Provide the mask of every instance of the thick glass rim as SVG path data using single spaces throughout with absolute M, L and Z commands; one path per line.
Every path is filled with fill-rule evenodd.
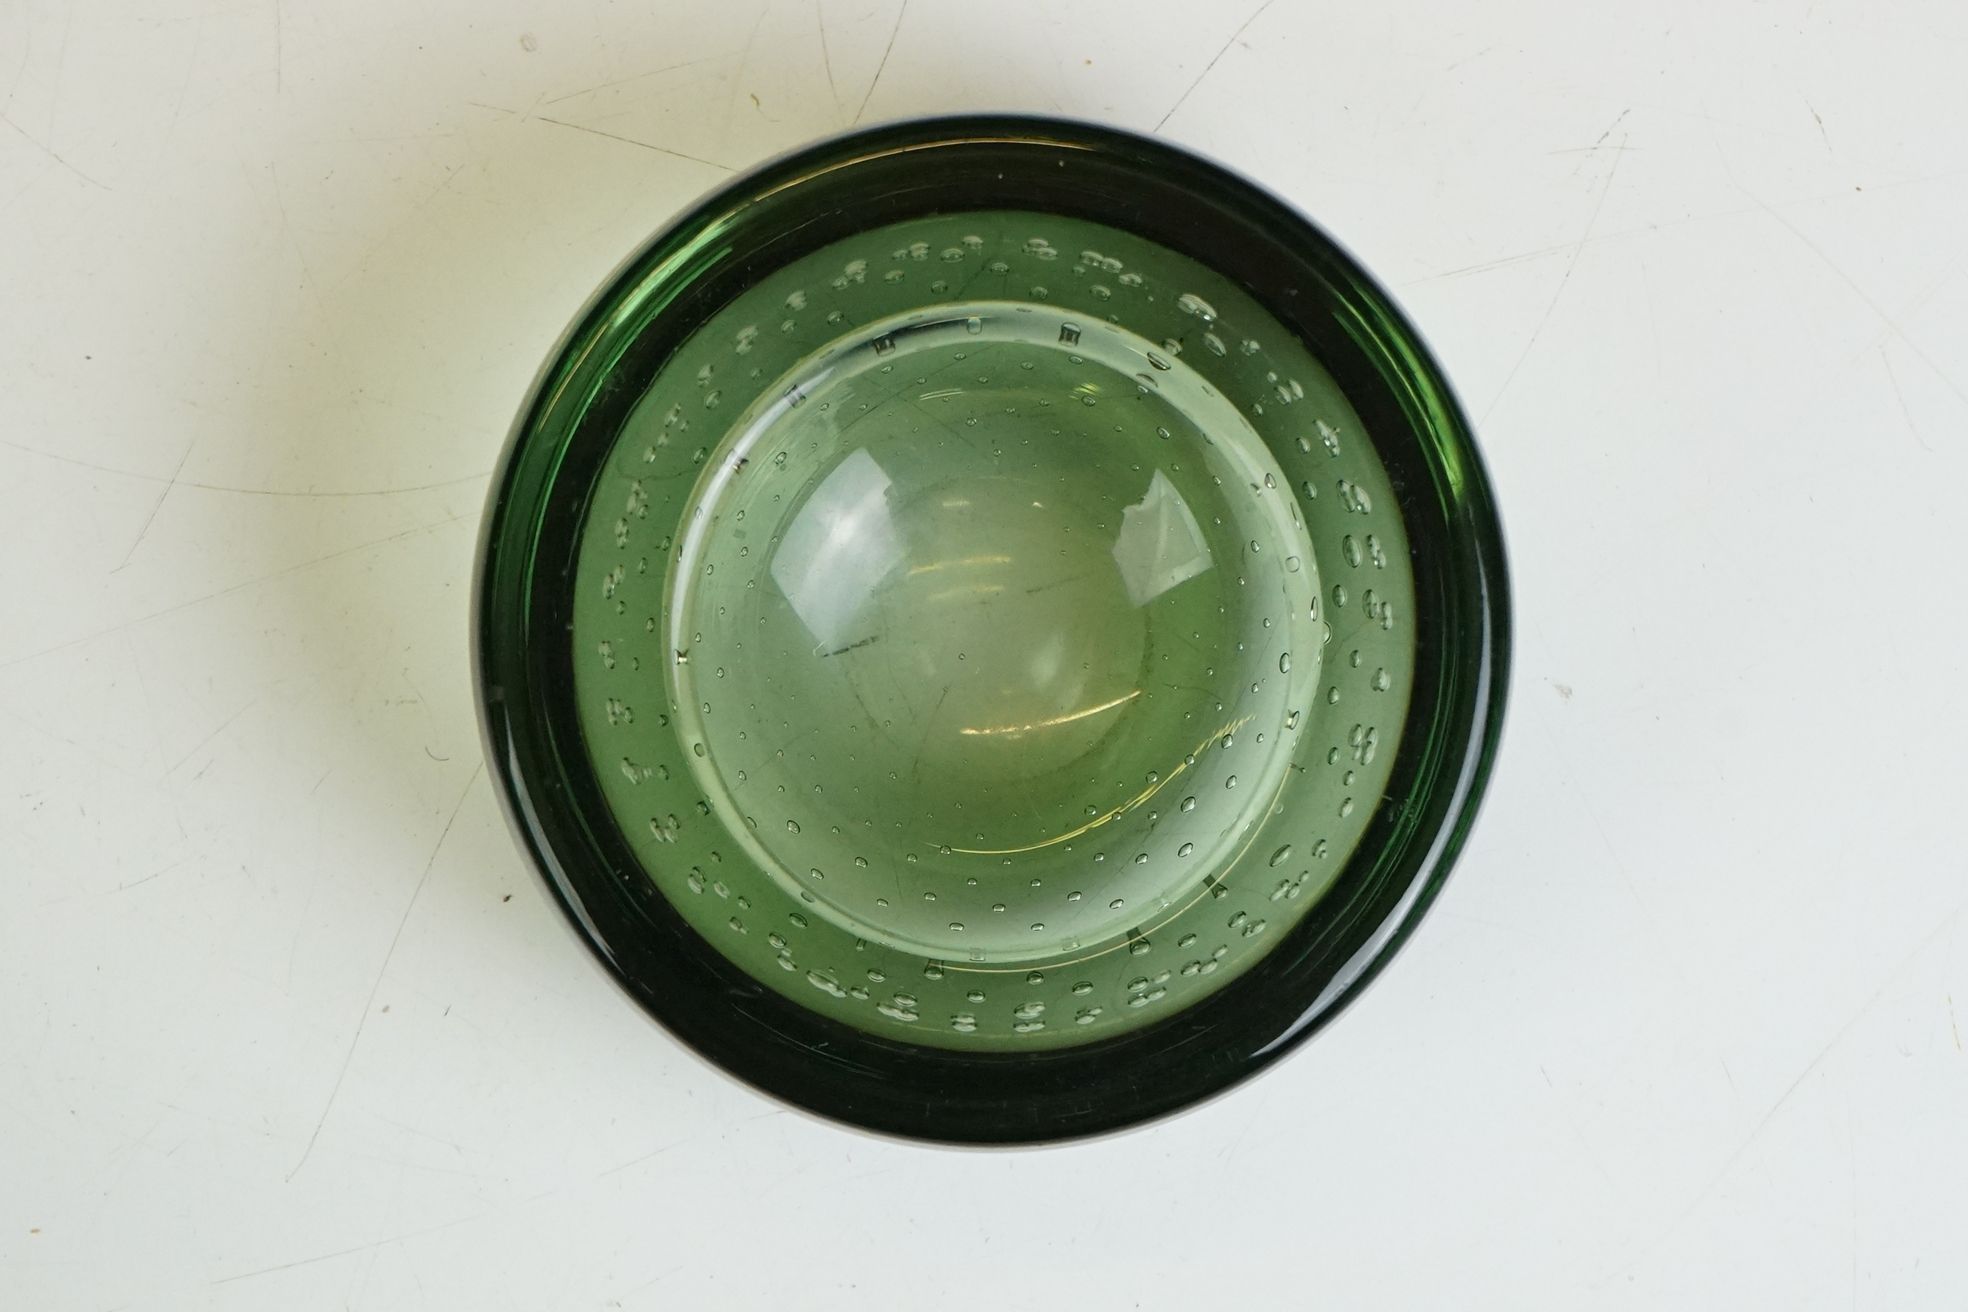
M 1328 1023 L 1387 964 L 1439 892 L 1471 826 L 1499 744 L 1510 648 L 1507 570 L 1494 500 L 1465 415 L 1413 326 L 1361 266 L 1310 220 L 1242 176 L 1168 143 L 1093 124 L 1019 115 L 902 121 L 818 142 L 733 179 L 656 233 L 602 284 L 550 354 L 521 407 L 492 483 L 478 554 L 471 636 L 486 758 L 517 836 L 568 921 L 622 988 L 660 1024 L 713 1063 L 779 1100 L 875 1131 L 954 1143 L 1024 1143 L 1083 1137 L 1159 1117 L 1222 1091 L 1266 1067 Z M 1392 479 L 1415 548 L 1417 678 L 1389 792 L 1337 882 L 1262 963 L 1221 991 L 1145 1029 L 1046 1053 L 971 1053 L 907 1043 L 821 1018 L 751 980 L 680 919 L 630 852 L 601 801 L 571 707 L 565 598 L 588 493 L 612 444 L 611 407 L 755 271 L 875 222 L 1001 203 L 1005 195 L 1137 232 L 1231 276 L 1329 366 L 1356 406 Z

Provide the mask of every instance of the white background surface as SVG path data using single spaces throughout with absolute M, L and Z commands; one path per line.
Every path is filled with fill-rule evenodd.
M 1968 767 L 1962 587 L 1968 399 L 1968 10 L 1952 0 L 1488 6 L 831 0 L 615 3 L 0 0 L 0 1306 L 23 1309 L 1188 1308 L 1960 1308 L 1968 1298 L 1968 861 L 1958 834 Z M 1443 358 L 1480 426 L 1510 530 L 1519 619 L 1511 720 L 1489 804 L 1455 880 L 1396 968 L 1317 1043 L 1231 1097 L 1144 1133 L 1042 1153 L 960 1154 L 874 1140 L 782 1111 L 697 1063 L 617 995 L 559 924 L 510 843 L 479 762 L 466 665 L 467 577 L 486 474 L 525 384 L 570 313 L 627 249 L 729 170 L 853 121 L 980 106 L 1065 112 L 1157 132 L 1218 155 L 1308 208 L 1397 290 Z

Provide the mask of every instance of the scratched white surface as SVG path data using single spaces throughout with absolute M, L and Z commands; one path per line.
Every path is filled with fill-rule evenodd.
M 1958 1308 L 1968 1301 L 1968 858 L 1958 834 L 1968 769 L 1961 490 L 1968 478 L 1967 9 L 1952 0 L 1486 6 L 805 0 L 627 4 L 0 0 L 0 1290 L 17 1309 L 1163 1308 L 1300 1303 L 1339 1308 Z M 524 384 L 586 291 L 644 234 L 731 170 L 855 120 L 982 106 L 1065 112 L 1158 132 L 1217 154 L 1309 208 L 1401 293 L 1478 415 L 1509 526 L 1519 610 L 1514 706 L 1492 797 L 1457 879 L 1395 970 L 1317 1043 L 1229 1098 L 1145 1133 L 1044 1153 L 960 1154 L 877 1141 L 781 1111 L 692 1060 L 615 994 L 556 921 L 509 841 L 478 760 L 464 650 L 468 567 L 486 474 Z

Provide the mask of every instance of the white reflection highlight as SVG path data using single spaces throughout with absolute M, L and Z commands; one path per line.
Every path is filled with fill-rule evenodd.
M 904 550 L 888 510 L 887 493 L 892 481 L 868 452 L 861 448 L 844 459 L 818 487 L 786 530 L 771 568 L 771 577 L 819 646 L 832 649 L 848 637 L 863 604 L 868 601 L 878 583 L 900 559 Z
M 1214 563 L 1195 515 L 1163 472 L 1157 469 L 1141 502 L 1124 508 L 1123 523 L 1112 552 L 1132 604 L 1142 606 L 1181 583 L 1208 570 Z
M 958 729 L 962 736 L 1015 736 L 1082 720 L 1122 706 L 1140 695 L 1140 689 L 1134 689 L 1123 695 L 1099 704 L 1061 715 L 1022 724 L 984 727 L 965 727 Z

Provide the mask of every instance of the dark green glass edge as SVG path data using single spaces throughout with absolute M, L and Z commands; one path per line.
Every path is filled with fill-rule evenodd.
M 626 990 L 660 1023 L 727 1071 L 786 1101 L 875 1130 L 959 1142 L 1027 1142 L 1097 1133 L 1163 1114 L 1230 1087 L 1314 1033 L 1367 984 L 1416 926 L 1464 843 L 1497 749 L 1509 656 L 1507 577 L 1493 499 L 1462 412 L 1412 327 L 1357 264 L 1310 222 L 1249 182 L 1177 148 L 1109 129 L 1051 119 L 992 117 L 910 121 L 819 143 L 734 180 L 657 234 L 606 281 L 551 353 L 520 412 L 489 495 L 474 595 L 474 660 L 487 755 L 515 830 L 571 923 Z M 1447 546 L 1434 603 L 1448 658 L 1433 661 L 1436 694 L 1426 715 L 1421 681 L 1402 741 L 1416 743 L 1410 798 L 1388 804 L 1360 851 L 1374 859 L 1357 879 L 1351 868 L 1323 905 L 1246 980 L 1149 1030 L 1044 1055 L 948 1053 L 883 1039 L 820 1019 L 745 979 L 667 910 L 638 866 L 603 856 L 620 837 L 595 828 L 580 805 L 581 744 L 558 739 L 552 693 L 534 657 L 558 640 L 533 623 L 535 551 L 572 433 L 563 421 L 580 417 L 611 378 L 618 358 L 658 312 L 689 299 L 698 278 L 734 252 L 720 237 L 796 191 L 896 152 L 975 147 L 980 141 L 1062 152 L 1095 152 L 1176 184 L 1209 189 L 1231 219 L 1289 235 L 1293 253 L 1350 314 L 1341 327 L 1372 363 L 1406 424 L 1427 437 L 1428 486 L 1407 488 L 1402 509 L 1432 501 Z M 1307 1003 L 1284 1005 L 1259 990 L 1286 983 L 1300 999 L 1314 993 L 1298 975 L 1317 968 L 1343 939 L 1350 948 Z M 1286 323 L 1302 286 L 1245 285 Z M 1088 216 L 1134 229 L 1118 194 Z M 1114 1078 L 1115 1063 L 1153 1065 L 1162 1083 Z M 650 964 L 669 953 L 691 973 L 652 979 Z M 654 275 L 655 296 L 637 306 L 635 291 Z M 558 518 L 580 517 L 563 499 Z M 642 919 L 624 922 L 625 899 Z

